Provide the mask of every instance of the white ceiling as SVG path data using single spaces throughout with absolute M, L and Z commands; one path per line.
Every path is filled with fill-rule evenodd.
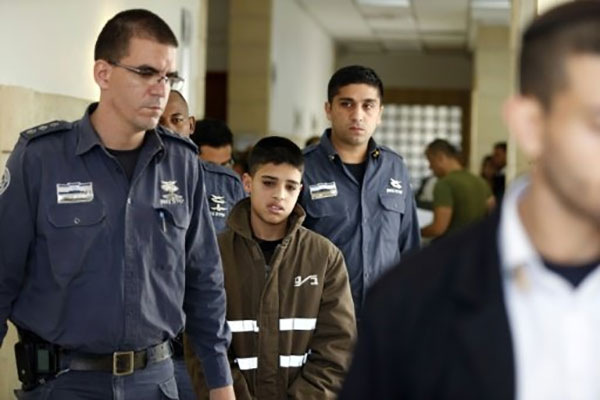
M 348 51 L 399 51 L 410 50 L 433 51 L 467 51 L 471 47 L 470 42 L 474 36 L 473 31 L 478 23 L 489 25 L 509 25 L 511 0 L 296 0 L 335 40 L 343 48 Z

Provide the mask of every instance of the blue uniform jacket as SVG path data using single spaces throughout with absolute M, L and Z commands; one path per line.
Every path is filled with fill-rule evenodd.
M 97 354 L 143 349 L 174 337 L 185 325 L 207 372 L 210 387 L 223 386 L 232 382 L 226 354 L 231 335 L 225 321 L 226 306 L 221 263 L 204 189 L 202 174 L 193 144 L 159 127 L 146 133 L 131 184 L 116 159 L 107 152 L 90 123 L 93 104 L 81 120 L 72 123 L 56 122 L 23 132 L 8 161 L 0 189 L 0 342 L 6 334 L 6 320 L 64 348 Z
M 401 254 L 418 247 L 420 243 L 420 236 L 414 199 L 407 170 L 400 156 L 386 147 L 377 145 L 372 138 L 369 143 L 366 169 L 362 186 L 343 164 L 330 141 L 328 128 L 322 136 L 320 143 L 305 150 L 305 170 L 303 178 L 303 192 L 301 196 L 301 203 L 307 214 L 305 226 L 329 238 L 344 254 L 349 276 L 353 298 L 359 316 L 366 290 L 386 271 L 400 262 Z
M 205 176 L 204 184 L 209 206 L 211 216 L 217 234 L 225 230 L 226 226 L 226 221 L 230 211 L 237 202 L 246 197 L 246 195 L 241 181 L 235 172 L 229 168 L 213 163 L 201 161 L 201 165 Z

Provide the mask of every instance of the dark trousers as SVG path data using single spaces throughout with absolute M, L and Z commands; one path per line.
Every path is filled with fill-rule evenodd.
M 159 362 L 150 364 L 146 368 L 135 371 L 133 374 L 125 376 L 115 376 L 107 372 L 71 371 L 66 372 L 54 379 L 28 392 L 17 391 L 16 395 L 19 400 L 179 400 L 177 386 L 174 376 L 174 369 L 172 360 L 170 358 Z

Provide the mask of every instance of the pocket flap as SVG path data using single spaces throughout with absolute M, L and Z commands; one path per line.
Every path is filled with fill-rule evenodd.
M 402 195 L 396 194 L 380 194 L 379 198 L 382 206 L 387 210 L 396 212 L 401 213 L 405 213 L 405 201 Z
M 95 201 L 90 203 L 70 204 L 54 204 L 49 207 L 48 212 L 48 220 L 54 227 L 61 228 L 81 226 L 89 226 L 94 225 L 102 221 L 105 217 L 105 213 L 103 205 L 99 202 Z

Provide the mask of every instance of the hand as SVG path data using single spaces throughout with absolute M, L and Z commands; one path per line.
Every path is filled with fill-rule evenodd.
M 209 396 L 210 400 L 235 400 L 235 396 L 232 384 L 228 386 L 222 387 L 210 390 L 209 392 Z

